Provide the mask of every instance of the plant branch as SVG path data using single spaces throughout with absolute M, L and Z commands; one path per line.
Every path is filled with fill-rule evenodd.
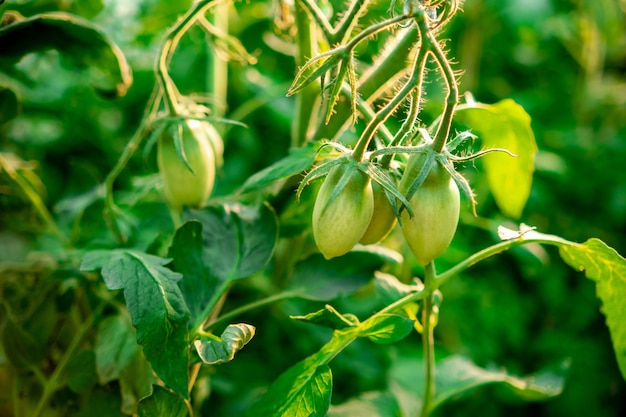
M 56 367 L 50 377 L 44 385 L 42 395 L 38 402 L 32 417 L 39 417 L 44 411 L 52 395 L 56 390 L 59 382 L 67 365 L 85 336 L 92 327 L 95 321 L 100 315 L 107 303 L 105 300 L 101 300 L 100 304 L 95 308 L 83 324 L 77 330 L 74 335 L 72 340 L 60 359 Z
M 334 37 L 334 30 L 330 24 L 328 20 L 322 11 L 318 6 L 315 1 L 305 0 L 297 0 L 294 5 L 296 12 L 296 20 L 297 22 L 299 10 L 304 9 L 311 15 L 329 43 L 332 44 L 331 39 L 335 38 Z M 300 30 L 300 26 L 297 24 L 298 31 Z
M 307 141 L 311 118 L 314 113 L 315 102 L 319 92 L 319 88 L 315 83 L 311 83 L 302 89 L 296 97 L 296 114 L 295 123 L 293 124 L 291 141 L 292 147 L 299 147 L 304 145 Z M 297 1 L 295 4 L 295 20 L 297 28 L 296 38 L 298 49 L 296 59 L 296 66 L 301 67 L 305 64 L 307 60 L 314 56 L 316 52 L 314 37 L 314 33 L 310 19 L 306 11 L 300 7 L 308 5 L 309 1 Z
M 433 302 L 433 294 L 434 290 L 433 286 L 436 275 L 435 266 L 432 260 L 425 268 L 425 277 L 426 295 L 423 300 L 422 313 L 422 323 L 423 329 L 421 333 L 422 337 L 424 372 L 424 389 L 422 407 L 420 414 L 421 417 L 426 417 L 429 415 L 431 406 L 435 391 L 435 361 L 434 338 Z

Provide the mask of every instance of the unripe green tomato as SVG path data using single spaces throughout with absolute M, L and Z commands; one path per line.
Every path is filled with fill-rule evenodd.
M 212 147 L 214 154 L 216 165 L 219 169 L 223 165 L 224 143 L 222 137 L 214 126 L 214 125 L 207 121 L 201 120 L 189 119 L 187 121 L 187 125 L 192 132 L 199 138 L 202 137 L 206 139 Z
M 460 195 L 458 187 L 450 175 L 443 167 L 436 163 L 423 183 L 409 200 L 414 214 L 412 219 L 405 209 L 401 215 L 403 235 L 416 259 L 421 265 L 425 265 L 442 254 L 449 246 L 454 236 L 458 223 L 460 211 Z M 400 183 L 400 191 L 406 193 L 419 173 L 424 155 L 416 154 L 411 156 L 404 175 Z
M 195 207 L 200 206 L 207 200 L 211 193 L 214 185 L 216 171 L 215 154 L 206 134 L 198 133 L 197 125 L 193 128 L 189 125 L 190 120 L 183 123 L 182 145 L 187 161 L 193 172 L 191 172 L 178 155 L 174 145 L 173 138 L 169 130 L 165 129 L 157 141 L 157 160 L 160 173 L 162 179 L 165 198 L 168 204 L 173 207 L 179 209 L 183 206 L 190 206 Z
M 340 256 L 350 251 L 363 235 L 369 224 L 372 217 L 374 206 L 374 200 L 370 178 L 353 166 L 342 164 L 332 168 L 320 188 L 315 202 L 312 222 L 314 239 L 319 249 L 326 259 Z M 331 200 L 331 196 L 344 176 L 348 177 L 348 181 L 342 189 L 338 190 L 338 194 Z
M 397 220 L 396 216 L 386 195 L 384 188 L 377 183 L 372 184 L 374 202 L 374 206 L 372 218 L 365 233 L 360 239 L 360 243 L 367 245 L 376 243 L 382 240 L 388 235 L 395 225 Z

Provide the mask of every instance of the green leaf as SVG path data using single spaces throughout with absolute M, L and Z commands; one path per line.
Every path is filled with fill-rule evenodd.
M 85 394 L 92 389 L 97 382 L 98 378 L 95 367 L 95 356 L 93 351 L 89 350 L 81 350 L 72 356 L 68 362 L 65 371 L 65 375 L 68 387 L 74 392 Z
M 384 417 L 395 417 L 402 416 L 401 410 L 397 400 L 391 393 L 385 392 L 367 392 L 357 397 L 339 405 L 332 405 L 329 411 L 328 417 L 353 417 L 360 416 L 365 417 L 369 416 Z
M 529 401 L 542 401 L 559 395 L 562 391 L 569 362 L 565 361 L 555 368 L 548 368 L 535 374 L 524 377 L 520 377 L 511 375 L 501 368 L 493 369 L 484 369 L 477 366 L 465 357 L 455 355 L 444 359 L 436 364 L 436 381 L 435 395 L 432 405 L 431 411 L 448 401 L 477 388 L 491 384 L 495 384 L 503 387 L 522 399 Z M 390 371 L 390 375 L 392 390 L 402 405 L 404 415 L 416 415 L 421 408 L 422 398 L 414 393 L 423 393 L 424 381 L 423 372 L 415 372 L 423 367 L 422 359 L 411 356 L 402 356 L 395 360 Z
M 379 269 L 384 263 L 384 259 L 370 252 L 350 252 L 341 257 L 325 260 L 321 254 L 315 254 L 297 264 L 286 290 L 295 293 L 300 297 L 313 300 L 328 301 L 332 300 L 343 295 L 351 294 L 368 283 L 373 276 L 375 270 Z
M 284 179 L 300 173 L 310 168 L 314 163 L 318 145 L 311 143 L 301 148 L 292 148 L 287 156 L 260 171 L 257 172 L 247 179 L 240 189 L 240 193 L 246 193 L 256 191 L 264 188 L 270 185 L 276 181 Z
M 15 12 L 6 12 L 4 18 L 10 13 L 13 22 L 0 28 L 0 49 L 2 53 L 0 68 L 11 66 L 20 61 L 22 57 L 30 53 L 56 49 L 67 59 L 71 60 L 73 65 L 88 69 L 94 89 L 106 96 L 123 96 L 131 85 L 132 81 L 131 69 L 122 51 L 102 29 L 90 22 L 77 16 L 61 12 L 39 14 L 25 19 Z
M 209 270 L 203 261 L 204 240 L 203 235 L 203 225 L 199 221 L 190 220 L 177 229 L 171 246 L 169 250 L 168 256 L 173 259 L 172 268 L 184 276 L 178 283 L 191 314 L 192 322 L 198 318 L 215 292 L 219 282 L 216 277 L 209 274 Z
M 336 330 L 340 330 L 356 326 L 359 324 L 358 318 L 352 314 L 341 314 L 330 305 L 326 305 L 325 308 L 316 312 L 308 314 L 304 316 L 291 316 L 289 318 L 326 327 Z
M 203 226 L 202 235 L 204 244 L 203 249 L 203 262 L 210 276 L 214 276 L 223 282 L 231 280 L 246 278 L 257 272 L 264 267 L 272 255 L 278 236 L 278 225 L 275 213 L 268 205 L 261 205 L 256 207 L 237 204 L 226 204 L 206 207 L 198 210 L 188 210 L 183 214 L 187 220 L 197 219 Z
M 228 362 L 233 360 L 235 354 L 245 346 L 253 337 L 255 333 L 255 327 L 244 323 L 228 325 L 219 338 L 204 336 L 194 341 L 194 346 L 198 354 L 204 363 L 214 365 Z
M 530 124 L 530 117 L 521 106 L 509 98 L 492 105 L 477 103 L 460 106 L 455 114 L 455 118 L 469 127 L 481 139 L 484 148 L 505 148 L 517 156 L 513 157 L 501 152 L 491 152 L 483 157 L 488 183 L 497 205 L 504 214 L 513 218 L 519 218 L 529 196 L 531 189 L 535 155 L 538 150 Z
M 177 393 L 187 398 L 188 370 L 188 344 L 187 346 L 189 313 L 177 283 L 182 276 L 164 267 L 169 260 L 146 254 L 124 250 L 88 252 L 83 259 L 81 269 L 86 271 L 100 269 L 107 288 L 111 290 L 123 289 L 127 307 L 134 325 L 137 330 L 137 342 L 143 346 L 144 353 L 155 371 L 164 382 Z
M 38 342 L 34 336 L 26 331 L 23 327 L 16 322 L 8 311 L 3 302 L 0 306 L 0 316 L 3 322 L 0 328 L 0 334 L 3 352 L 13 366 L 19 369 L 29 369 L 37 365 L 43 358 L 45 354 L 45 346 Z
M 374 285 L 377 293 L 382 300 L 383 304 L 388 305 L 410 294 L 424 290 L 424 284 L 416 279 L 415 284 L 409 285 L 402 283 L 393 275 L 377 271 L 375 274 L 375 278 Z
M 414 321 L 406 317 L 394 314 L 384 314 L 370 318 L 359 326 L 359 336 L 368 338 L 376 343 L 383 344 L 394 343 L 403 339 L 410 334 L 414 327 Z
M 602 303 L 602 311 L 606 318 L 617 360 L 622 376 L 626 380 L 626 260 L 613 249 L 598 239 L 590 239 L 583 244 L 560 245 L 560 254 L 564 261 L 576 270 L 585 271 L 586 276 L 596 282 L 596 292 Z
M 119 380 L 120 388 L 122 399 L 122 410 L 125 414 L 134 415 L 137 413 L 137 405 L 140 399 L 147 397 L 151 393 L 153 385 L 157 383 L 153 370 L 145 356 L 140 350 L 137 350 L 133 361 L 126 367 L 122 371 Z
M 0 86 L 0 126 L 17 116 L 19 109 L 19 102 L 16 93 L 12 90 L 6 87 Z
M 569 367 L 569 361 L 565 361 L 556 369 L 546 369 L 537 373 L 524 377 L 513 376 L 500 369 L 484 369 L 477 366 L 468 359 L 458 356 L 453 356 L 442 361 L 437 365 L 436 393 L 433 406 L 435 408 L 462 393 L 480 386 L 497 383 L 510 390 L 519 397 L 527 401 L 542 401 L 559 395 L 562 391 L 565 381 L 565 376 Z
M 136 334 L 134 329 L 127 316 L 120 314 L 106 317 L 99 325 L 94 348 L 95 354 L 95 363 L 99 382 L 102 386 L 121 377 L 123 370 L 129 366 L 139 352 L 136 340 Z
M 139 417 L 184 417 L 188 415 L 188 409 L 183 399 L 179 396 L 158 385 L 154 385 L 152 394 L 139 402 L 137 409 Z
M 266 417 L 300 417 L 325 416 L 329 408 L 332 389 L 332 374 L 330 368 L 325 364 L 320 364 L 320 354 L 315 354 L 293 366 L 280 376 L 260 399 L 245 415 L 249 417 L 261 416 Z

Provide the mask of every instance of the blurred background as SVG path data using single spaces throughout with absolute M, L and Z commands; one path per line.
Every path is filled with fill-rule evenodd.
M 453 245 L 439 265 L 440 271 L 478 249 L 496 242 L 495 226 L 520 221 L 575 242 L 598 237 L 622 254 L 626 252 L 626 0 L 466 0 L 460 13 L 442 36 L 458 70 L 462 70 L 460 89 L 481 102 L 494 103 L 510 97 L 523 106 L 530 115 L 539 150 L 531 195 L 521 219 L 504 219 L 478 176 L 480 163 L 463 167 L 479 197 L 478 218 L 465 213 Z M 446 405 L 436 415 L 457 416 L 577 416 L 616 417 L 626 415 L 626 384 L 620 375 L 593 282 L 567 267 L 551 248 L 516 249 L 474 268 L 444 287 L 444 299 L 436 339 L 442 352 L 464 354 L 481 366 L 505 367 L 513 374 L 524 375 L 569 359 L 572 363 L 563 394 L 547 403 L 523 403 L 493 388 L 482 388 Z M 101 25 L 119 44 L 133 67 L 134 84 L 125 97 L 113 100 L 100 98 L 89 85 L 89 71 L 77 71 L 54 51 L 26 56 L 6 81 L 17 92 L 21 102 L 21 115 L 0 128 L 0 150 L 38 161 L 49 203 L 62 223 L 71 224 L 80 213 L 84 222 L 101 217 L 102 204 L 91 194 L 114 164 L 139 122 L 154 81 L 153 66 L 161 35 L 188 7 L 191 1 L 141 0 L 36 0 L 4 2 L 0 11 L 17 10 L 26 16 L 47 11 L 70 11 Z M 230 29 L 258 59 L 257 66 L 230 65 L 225 115 L 250 125 L 249 129 L 219 125 L 226 143 L 226 161 L 215 195 L 229 195 L 250 175 L 286 155 L 290 142 L 294 98 L 284 97 L 294 73 L 292 37 L 276 7 L 276 1 L 238 2 L 230 17 Z M 264 331 L 235 362 L 224 366 L 213 380 L 212 410 L 218 415 L 236 415 L 247 397 L 283 369 L 320 346 L 327 334 L 291 323 L 279 310 L 247 318 Z M 333 368 L 336 380 L 333 402 L 340 402 L 359 392 L 382 387 L 393 356 L 387 349 L 358 343 Z M 211 91 L 209 66 L 213 57 L 201 30 L 192 29 L 172 61 L 172 75 L 183 93 Z M 16 196 L 0 195 L 0 261 L 25 259 L 33 247 L 43 247 L 27 238 L 34 220 L 31 210 Z M 154 152 L 134 158 L 118 182 L 118 189 L 149 196 L 155 171 Z M 298 341 L 288 340 L 292 347 L 286 353 L 262 348 L 281 344 L 295 328 L 311 335 Z M 96 227 L 77 230 L 77 241 L 87 242 L 99 232 Z M 443 97 L 438 83 L 433 81 L 427 98 L 436 102 Z M 342 301 L 344 308 L 365 309 L 356 296 Z M 267 368 L 250 376 L 249 369 L 258 359 L 261 355 Z M 389 2 L 376 1 L 373 7 L 385 12 Z M 314 311 L 314 307 L 304 304 L 292 308 Z M 252 388 L 237 386 L 237 381 L 249 381 Z M 248 298 L 245 287 L 235 297 Z M 383 37 L 369 47 L 381 48 Z M 411 272 L 421 274 L 416 265 Z

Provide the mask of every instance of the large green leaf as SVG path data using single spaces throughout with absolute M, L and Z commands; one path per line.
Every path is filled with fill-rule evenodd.
M 188 371 L 188 329 L 189 313 L 177 283 L 181 279 L 181 275 L 163 267 L 169 260 L 146 254 L 127 250 L 106 251 L 102 250 L 86 253 L 80 268 L 87 271 L 100 269 L 106 286 L 111 290 L 123 289 L 127 307 L 137 332 L 137 342 L 143 346 L 144 353 L 155 371 L 168 386 L 180 395 L 187 397 Z
M 279 377 L 270 387 L 266 393 L 261 397 L 260 401 L 249 410 L 246 416 L 251 417 L 261 416 L 266 417 L 300 417 L 325 416 L 329 408 L 332 389 L 332 374 L 330 369 L 327 365 L 320 362 L 320 355 L 316 354 L 293 366 Z
M 202 223 L 194 220 L 190 220 L 181 226 L 176 232 L 168 254 L 173 259 L 172 268 L 184 276 L 178 283 L 191 314 L 191 320 L 195 321 L 199 316 L 214 293 L 219 282 L 217 278 L 209 274 L 209 267 L 204 265 L 203 256 L 204 244 Z
M 189 220 L 198 220 L 203 226 L 202 232 L 203 244 L 203 262 L 210 276 L 214 276 L 223 281 L 242 279 L 250 276 L 264 267 L 272 255 L 278 236 L 278 223 L 274 212 L 268 205 L 252 206 L 246 206 L 239 204 L 225 204 L 212 206 L 197 210 L 190 210 L 185 212 L 185 218 Z
M 583 244 L 561 245 L 560 250 L 561 258 L 576 270 L 585 271 L 586 276 L 596 282 L 596 292 L 602 303 L 602 311 L 606 318 L 617 360 L 622 375 L 626 380 L 626 259 L 599 239 L 590 239 Z
M 499 152 L 492 152 L 482 157 L 487 178 L 491 191 L 498 206 L 504 214 L 513 218 L 519 218 L 530 194 L 534 169 L 534 161 L 537 147 L 530 123 L 530 117 L 521 106 L 509 98 L 492 105 L 480 103 L 473 103 L 459 107 L 455 115 L 456 119 L 469 127 L 481 140 L 484 148 L 504 148 L 516 155 L 515 157 Z
M 138 405 L 138 413 L 139 417 L 184 417 L 188 415 L 188 409 L 185 403 L 181 397 L 156 384 L 151 395 L 141 400 Z
M 569 363 L 565 362 L 555 369 L 551 368 L 525 377 L 519 377 L 511 375 L 501 368 L 493 369 L 484 369 L 477 366 L 468 359 L 461 356 L 451 356 L 437 363 L 436 368 L 436 381 L 435 396 L 431 405 L 431 411 L 448 401 L 470 391 L 486 385 L 494 384 L 504 387 L 519 397 L 528 401 L 540 401 L 548 399 L 560 394 L 564 384 Z M 419 394 L 423 392 L 424 380 L 422 369 L 423 365 L 422 359 L 414 356 L 402 356 L 395 360 L 390 371 L 391 387 L 403 409 L 403 414 L 408 416 L 417 415 L 422 405 L 422 399 Z
M 74 65 L 88 69 L 94 87 L 101 93 L 108 96 L 121 96 L 125 94 L 132 82 L 131 70 L 122 51 L 105 32 L 89 21 L 67 13 L 59 12 L 40 14 L 25 18 L 13 12 L 11 16 L 12 22 L 0 28 L 0 49 L 2 53 L 0 68 L 11 66 L 20 61 L 21 58 L 30 53 L 55 49 L 62 53 L 63 57 L 70 60 Z
M 193 342 L 198 354 L 204 363 L 211 364 L 219 364 L 231 361 L 236 353 L 244 347 L 253 337 L 255 333 L 255 327 L 244 323 L 228 325 L 219 338 L 215 336 L 203 336 Z
M 343 295 L 352 293 L 367 284 L 374 277 L 374 272 L 382 266 L 385 261 L 382 257 L 370 252 L 352 251 L 341 257 L 325 260 L 321 254 L 315 254 L 297 264 L 286 290 L 292 292 L 303 298 L 325 301 L 329 301 Z

